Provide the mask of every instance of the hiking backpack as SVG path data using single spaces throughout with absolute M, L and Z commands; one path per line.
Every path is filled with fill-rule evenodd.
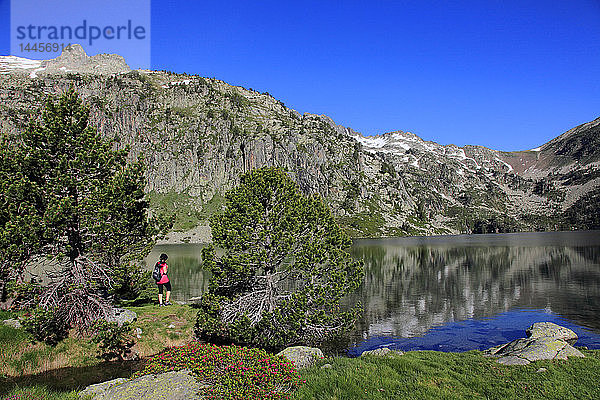
M 161 280 L 162 278 L 162 274 L 160 270 L 162 266 L 163 265 L 157 262 L 154 268 L 152 275 L 153 279 L 157 282 Z

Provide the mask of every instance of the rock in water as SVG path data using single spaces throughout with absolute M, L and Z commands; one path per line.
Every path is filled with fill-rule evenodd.
M 83 391 L 79 393 L 79 398 L 84 399 L 90 395 L 92 400 L 123 400 L 127 399 L 146 400 L 166 399 L 173 400 L 189 400 L 200 399 L 202 390 L 207 387 L 207 385 L 197 382 L 189 370 L 169 372 L 157 375 L 147 375 L 131 380 L 122 378 L 94 385 L 89 386 Z
M 317 348 L 308 347 L 304 346 L 296 346 L 292 347 L 289 347 L 278 353 L 277 355 L 282 355 L 295 365 L 297 369 L 307 368 L 315 364 L 318 359 L 322 359 L 324 357 L 322 351 Z
M 565 360 L 570 356 L 585 357 L 582 353 L 566 341 L 573 343 L 577 340 L 577 335 L 571 330 L 549 322 L 543 322 L 534 324 L 526 330 L 528 337 L 515 340 L 507 344 L 493 347 L 484 352 L 484 355 L 498 357 L 497 362 L 506 365 L 526 365 L 533 361 L 544 360 L 561 359 Z

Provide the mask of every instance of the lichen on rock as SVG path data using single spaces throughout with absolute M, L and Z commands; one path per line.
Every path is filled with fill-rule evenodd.
M 79 393 L 80 399 L 85 399 L 92 395 L 91 400 L 124 400 L 128 399 L 145 400 L 193 400 L 202 398 L 202 389 L 209 385 L 197 381 L 189 370 L 181 370 L 155 375 L 147 375 L 131 380 L 121 378 L 98 384 L 89 386 L 83 391 Z
M 506 365 L 526 365 L 532 362 L 540 360 L 550 360 L 559 359 L 566 360 L 569 356 L 582 357 L 586 357 L 581 352 L 573 347 L 569 342 L 574 343 L 577 339 L 577 335 L 569 329 L 549 322 L 543 322 L 541 323 L 535 323 L 526 330 L 528 337 L 517 339 L 509 343 L 502 345 L 493 347 L 485 351 L 484 355 L 489 356 L 498 357 L 497 362 Z

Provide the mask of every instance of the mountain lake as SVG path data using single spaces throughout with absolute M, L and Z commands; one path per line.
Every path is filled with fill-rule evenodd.
M 364 310 L 346 347 L 349 356 L 357 356 L 364 351 L 384 347 L 406 351 L 413 350 L 462 351 L 481 350 L 525 336 L 525 329 L 535 322 L 550 321 L 574 330 L 580 338 L 575 346 L 586 346 L 591 349 L 600 349 L 600 231 L 575 231 L 571 232 L 555 232 L 365 239 L 353 240 L 352 255 L 365 261 L 365 279 L 358 291 L 347 302 L 360 301 Z M 157 245 L 146 259 L 148 269 L 152 267 L 162 252 L 169 254 L 169 276 L 173 285 L 173 301 L 188 302 L 200 296 L 207 286 L 209 274 L 200 268 L 202 245 L 198 244 Z

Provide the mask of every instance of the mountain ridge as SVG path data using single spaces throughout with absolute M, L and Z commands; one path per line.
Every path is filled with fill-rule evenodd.
M 125 69 L 118 56 L 88 57 L 76 50 L 75 63 L 63 59 L 52 68 L 31 74 L 40 67 L 24 61 L 0 57 L 0 133 L 10 136 L 22 129 L 48 94 L 61 92 L 73 85 L 92 109 L 90 120 L 105 137 L 116 140 L 116 147 L 130 145 L 132 159 L 142 155 L 148 165 L 148 191 L 154 211 L 174 212 L 177 216 L 176 230 L 186 230 L 196 226 L 222 207 L 224 192 L 238 183 L 240 174 L 252 168 L 268 165 L 285 167 L 304 192 L 319 194 L 328 202 L 339 221 L 352 236 L 384 236 L 564 229 L 590 229 L 598 226 L 598 193 L 600 186 L 598 133 L 600 118 L 576 127 L 535 149 L 517 152 L 504 152 L 473 145 L 460 147 L 427 141 L 409 132 L 396 131 L 374 136 L 363 136 L 350 128 L 338 125 L 326 115 L 299 114 L 268 94 L 230 85 L 217 79 L 169 72 Z M 10 62 L 28 66 L 8 68 Z

